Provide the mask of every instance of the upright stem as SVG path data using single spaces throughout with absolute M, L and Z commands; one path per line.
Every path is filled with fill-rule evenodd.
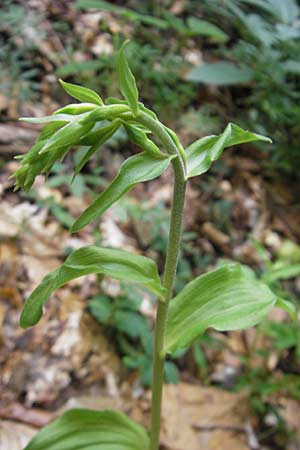
M 151 421 L 150 444 L 149 450 L 157 450 L 159 445 L 159 441 L 161 417 L 161 412 L 162 394 L 164 375 L 164 365 L 165 359 L 162 353 L 163 351 L 166 323 L 169 302 L 172 296 L 180 247 L 185 190 L 185 183 L 175 170 L 175 179 L 171 217 L 169 239 L 165 266 L 163 283 L 167 290 L 166 302 L 158 302 L 156 320 L 154 346 L 153 369 L 152 396 Z
M 159 300 L 157 310 L 154 341 L 153 370 L 151 420 L 150 443 L 149 450 L 158 450 L 161 422 L 161 409 L 165 358 L 163 354 L 164 341 L 169 302 L 172 296 L 180 248 L 182 230 L 183 214 L 185 194 L 185 167 L 177 148 L 167 132 L 162 125 L 145 114 L 143 114 L 138 118 L 141 123 L 147 127 L 158 137 L 165 148 L 171 154 L 177 154 L 177 158 L 172 161 L 174 172 L 174 184 L 169 236 L 163 279 L 163 284 L 167 291 L 165 303 Z

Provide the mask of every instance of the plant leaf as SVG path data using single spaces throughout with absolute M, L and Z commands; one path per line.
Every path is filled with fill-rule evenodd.
M 248 328 L 257 324 L 266 316 L 277 300 L 277 296 L 262 282 L 256 279 L 254 273 L 247 267 L 236 264 L 228 264 L 215 270 L 198 277 L 187 285 L 170 303 L 164 350 L 165 354 L 188 346 L 203 334 L 206 329 L 211 327 L 220 331 L 224 331 Z
M 135 283 L 142 283 L 160 297 L 163 297 L 165 290 L 162 286 L 155 262 L 150 259 L 140 255 L 136 255 L 123 250 L 110 249 L 93 246 L 87 246 L 74 251 L 70 254 L 62 265 L 52 272 L 48 274 L 31 294 L 25 303 L 20 320 L 21 327 L 26 328 L 35 325 L 41 318 L 43 305 L 48 299 L 51 293 L 71 280 L 89 274 L 104 274 L 119 279 Z
M 126 100 L 121 100 L 114 97 L 108 97 L 107 99 L 106 97 L 105 104 L 108 105 L 121 104 L 126 105 L 128 104 Z M 145 107 L 145 106 L 142 102 L 138 101 L 138 106 L 140 110 L 141 110 L 147 114 L 151 117 L 156 120 L 158 120 L 158 118 L 156 114 L 151 110 Z
M 186 80 L 199 83 L 203 83 L 215 85 L 226 85 L 248 83 L 253 79 L 253 71 L 245 67 L 241 68 L 230 62 L 226 61 L 221 61 L 213 63 L 205 63 L 191 70 L 186 77 Z
M 102 143 L 109 139 L 114 132 L 119 128 L 122 123 L 123 122 L 119 119 L 114 119 L 113 121 L 92 131 L 86 135 L 81 139 L 80 144 L 86 146 L 93 145 L 98 143 Z
M 119 102 L 119 104 L 97 107 L 94 110 L 84 114 L 80 120 L 81 123 L 90 123 L 90 122 L 94 123 L 99 121 L 108 120 L 112 120 L 116 118 L 122 114 L 123 113 L 130 112 L 130 107 L 126 104 L 120 104 Z
M 127 132 L 129 139 L 134 143 L 150 154 L 155 155 L 159 157 L 163 156 L 163 154 L 154 142 L 150 139 L 148 137 L 146 133 L 140 129 L 135 125 L 128 124 L 124 123 L 124 126 Z
M 40 430 L 23 450 L 78 450 L 82 449 L 97 450 L 148 450 L 149 439 L 144 428 L 133 421 L 121 412 L 113 410 L 106 410 L 100 411 L 84 409 L 74 409 L 66 412 L 61 416 Z
M 229 39 L 228 35 L 223 32 L 220 28 L 213 24 L 207 21 L 203 20 L 199 20 L 198 18 L 192 16 L 187 19 L 187 24 L 190 30 L 189 34 L 197 36 L 200 35 L 209 37 L 218 42 L 225 42 Z
M 63 122 L 55 121 L 53 122 L 48 124 L 43 127 L 38 137 L 37 142 L 48 139 L 51 136 L 59 129 L 63 127 L 65 123 Z
M 23 117 L 19 118 L 20 121 L 24 121 L 29 123 L 38 124 L 48 123 L 55 122 L 66 123 L 71 122 L 74 120 L 74 116 L 66 114 L 56 114 L 58 115 L 53 115 L 41 117 Z
M 41 149 L 47 144 L 47 140 L 42 140 L 38 139 L 34 146 L 24 155 L 20 155 L 21 165 L 17 170 L 11 177 L 16 177 L 16 184 L 15 189 L 22 188 L 27 191 L 28 191 L 34 182 L 37 175 L 47 173 L 52 167 L 56 160 L 62 159 L 69 149 L 69 146 L 56 147 L 52 152 L 48 153 L 40 154 Z
M 75 103 L 73 104 L 69 104 L 61 108 L 60 108 L 53 113 L 54 115 L 61 114 L 65 114 L 76 115 L 93 110 L 98 106 L 92 103 Z
M 187 179 L 205 173 L 210 167 L 212 163 L 220 157 L 224 149 L 231 146 L 254 141 L 264 141 L 269 143 L 273 142 L 269 138 L 243 129 L 236 125 L 231 123 L 229 123 L 223 132 L 216 136 L 208 136 L 200 139 L 191 144 L 186 150 L 187 168 Z
M 282 279 L 287 279 L 295 277 L 300 275 L 300 265 L 299 263 L 297 264 L 293 264 L 285 265 L 282 267 L 277 267 L 274 265 L 271 270 L 266 273 L 265 277 L 266 281 L 271 282 Z
M 80 143 L 82 145 L 91 145 L 90 149 L 86 152 L 80 161 L 77 165 L 74 173 L 73 180 L 79 173 L 87 162 L 96 151 L 115 133 L 120 126 L 122 122 L 118 118 L 108 125 L 86 135 Z
M 292 320 L 296 320 L 297 316 L 297 310 L 294 304 L 291 302 L 287 300 L 280 298 L 279 298 L 275 306 L 287 312 L 291 318 Z
M 98 105 L 103 105 L 103 102 L 101 98 L 97 93 L 92 90 L 88 88 L 69 83 L 65 82 L 61 79 L 59 79 L 59 81 L 64 90 L 71 96 L 76 99 L 82 102 L 92 103 Z
M 72 233 L 76 232 L 100 216 L 111 206 L 138 183 L 141 182 L 149 181 L 161 175 L 167 168 L 171 160 L 175 156 L 170 156 L 163 158 L 154 157 L 147 153 L 144 152 L 127 159 L 122 165 L 119 172 L 116 177 L 106 190 L 99 195 L 95 200 L 81 215 L 74 223 L 71 229 Z
M 78 144 L 80 139 L 92 129 L 94 125 L 93 121 L 83 123 L 79 120 L 73 120 L 73 121 L 54 132 L 52 136 L 46 141 L 44 146 L 40 149 L 40 154 L 42 154 L 53 151 L 57 148 L 67 146 L 72 146 Z
M 130 41 L 125 41 L 121 47 L 118 53 L 117 64 L 117 68 L 120 87 L 122 94 L 127 101 L 134 115 L 137 115 L 139 110 L 138 103 L 138 92 L 136 84 L 135 79 L 130 69 L 126 58 L 124 52 L 125 48 Z

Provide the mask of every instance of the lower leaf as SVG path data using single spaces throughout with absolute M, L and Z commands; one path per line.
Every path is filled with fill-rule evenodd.
M 237 264 L 228 264 L 201 276 L 191 282 L 171 301 L 168 316 L 164 353 L 172 352 L 188 346 L 203 334 L 206 329 L 211 327 L 220 331 L 225 331 L 248 328 L 259 323 L 276 303 L 277 297 L 264 283 L 256 278 L 254 273 L 248 267 Z
M 90 274 L 105 274 L 115 278 L 135 283 L 142 283 L 160 297 L 163 298 L 165 290 L 161 283 L 155 262 L 149 258 L 140 255 L 136 255 L 123 250 L 110 249 L 93 246 L 83 247 L 71 253 L 63 264 L 55 270 L 47 275 L 32 293 L 26 301 L 21 315 L 20 322 L 21 327 L 25 328 L 33 326 L 40 320 L 43 310 L 43 306 L 53 292 L 60 287 L 72 280 L 79 277 Z
M 112 410 L 95 411 L 86 409 L 75 409 L 68 411 L 38 432 L 24 450 L 148 450 L 149 440 L 147 434 L 144 428 L 134 422 L 121 412 Z

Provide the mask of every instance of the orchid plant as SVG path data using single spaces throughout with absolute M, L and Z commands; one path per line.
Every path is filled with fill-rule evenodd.
M 270 142 L 269 138 L 244 130 L 230 122 L 221 134 L 201 138 L 184 149 L 175 132 L 165 126 L 154 113 L 139 101 L 136 83 L 125 56 L 126 41 L 118 52 L 117 67 L 120 89 L 124 99 L 109 98 L 104 102 L 98 94 L 87 88 L 60 81 L 64 90 L 80 102 L 70 104 L 45 117 L 22 119 L 32 123 L 45 124 L 35 144 L 27 154 L 20 156 L 20 166 L 15 173 L 16 188 L 30 189 L 37 175 L 48 173 L 56 161 L 61 159 L 77 145 L 84 146 L 85 152 L 74 171 L 74 178 L 78 175 L 87 162 L 120 127 L 124 127 L 130 140 L 143 151 L 128 158 L 122 165 L 114 180 L 82 213 L 70 228 L 73 234 L 98 218 L 139 182 L 146 182 L 158 177 L 171 165 L 174 173 L 174 185 L 168 245 L 163 275 L 161 279 L 155 262 L 149 258 L 122 250 L 90 246 L 80 248 L 72 252 L 61 266 L 47 275 L 31 294 L 25 303 L 20 320 L 21 328 L 33 327 L 40 319 L 43 313 L 43 306 L 54 291 L 75 278 L 90 274 L 103 274 L 128 282 L 142 284 L 157 296 L 157 312 L 154 336 L 154 347 L 151 422 L 149 434 L 141 425 L 134 422 L 121 412 L 113 410 L 96 411 L 84 409 L 69 410 L 37 433 L 27 446 L 25 450 L 73 450 L 77 449 L 102 450 L 157 450 L 159 446 L 165 355 L 189 346 L 209 328 L 222 331 L 244 329 L 258 324 L 275 305 L 295 314 L 292 305 L 276 296 L 262 281 L 258 280 L 251 269 L 237 263 L 229 263 L 196 278 L 184 287 L 174 299 L 172 295 L 181 240 L 186 184 L 190 178 L 204 174 L 221 155 L 225 148 L 252 141 Z

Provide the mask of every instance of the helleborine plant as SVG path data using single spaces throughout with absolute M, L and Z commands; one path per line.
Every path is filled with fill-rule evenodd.
M 201 138 L 184 149 L 175 133 L 160 122 L 154 113 L 139 102 L 137 86 L 124 54 L 125 42 L 119 51 L 117 66 L 120 88 L 125 100 L 110 98 L 104 102 L 98 94 L 86 88 L 60 81 L 65 91 L 80 102 L 63 107 L 49 116 L 41 118 L 25 118 L 27 122 L 45 124 L 37 141 L 28 153 L 19 157 L 21 164 L 15 174 L 17 188 L 30 189 L 37 175 L 48 173 L 56 161 L 61 159 L 77 145 L 83 146 L 87 149 L 74 171 L 75 178 L 93 154 L 122 126 L 128 134 L 129 139 L 141 148 L 142 152 L 126 159 L 114 180 L 75 221 L 70 232 L 77 232 L 100 216 L 138 183 L 149 181 L 160 176 L 171 163 L 174 173 L 174 187 L 168 246 L 163 277 L 161 281 L 155 262 L 146 257 L 120 250 L 91 246 L 83 247 L 70 254 L 62 265 L 46 276 L 28 298 L 21 315 L 20 323 L 23 328 L 31 327 L 39 321 L 43 312 L 43 306 L 53 292 L 74 278 L 93 273 L 106 275 L 133 283 L 140 283 L 157 295 L 157 313 L 154 343 L 151 426 L 149 436 L 147 431 L 120 412 L 111 410 L 93 411 L 82 409 L 70 410 L 41 430 L 27 445 L 26 450 L 73 450 L 78 449 L 101 450 L 158 450 L 159 444 L 161 405 L 165 358 L 167 354 L 190 345 L 209 328 L 223 331 L 248 328 L 259 323 L 275 304 L 293 313 L 292 306 L 277 297 L 249 268 L 236 263 L 230 263 L 198 277 L 192 281 L 172 300 L 172 294 L 180 248 L 186 183 L 191 178 L 207 172 L 213 162 L 219 158 L 226 147 L 253 141 L 271 142 L 268 138 L 242 129 L 236 125 L 230 123 L 220 135 Z

